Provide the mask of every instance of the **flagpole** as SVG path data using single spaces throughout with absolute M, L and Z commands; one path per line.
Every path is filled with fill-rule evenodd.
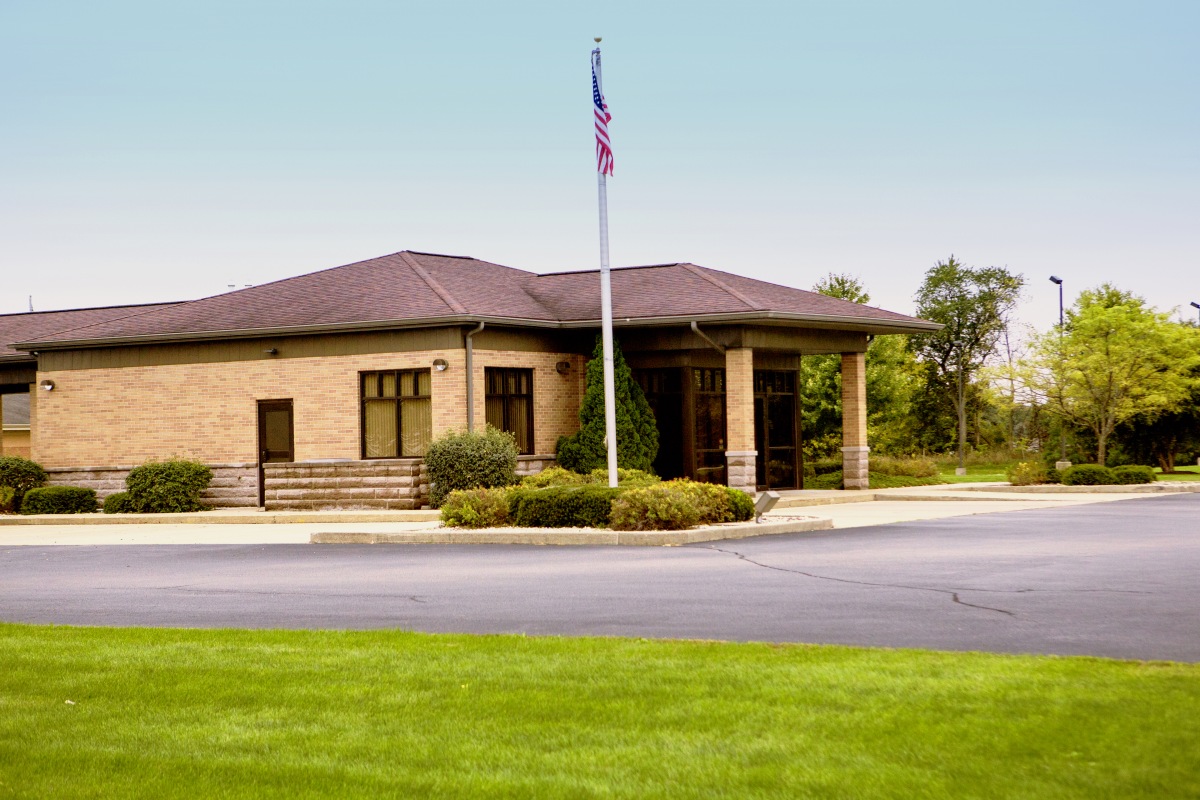
M 598 184 L 602 328 L 603 370 L 605 420 L 605 438 L 607 455 L 608 486 L 615 488 L 618 483 L 613 345 L 611 281 L 609 258 L 609 238 L 606 172 L 598 169 Z M 592 63 L 597 84 L 601 97 L 603 98 L 600 48 L 592 50 Z M 594 39 L 599 44 L 600 36 Z

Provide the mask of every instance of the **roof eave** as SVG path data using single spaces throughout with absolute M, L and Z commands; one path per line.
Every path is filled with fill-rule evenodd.
M 274 327 L 84 339 L 54 340 L 14 343 L 12 348 L 28 352 L 155 344 L 213 341 L 236 339 L 383 331 L 487 323 L 498 326 L 549 329 L 582 329 L 600 327 L 601 319 L 590 319 L 561 321 L 499 316 L 462 314 L 458 315 L 349 323 Z M 623 327 L 647 326 L 658 327 L 682 325 L 695 321 L 722 323 L 806 324 L 811 327 L 851 330 L 872 334 L 908 334 L 933 332 L 941 329 L 943 325 L 923 320 L 896 320 L 768 311 L 614 318 L 614 326 Z M 12 360 L 30 360 L 25 355 Z

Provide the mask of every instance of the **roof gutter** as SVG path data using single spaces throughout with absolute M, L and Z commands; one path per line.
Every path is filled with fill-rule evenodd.
M 727 349 L 716 342 L 710 337 L 702 331 L 700 329 L 697 322 L 693 320 L 690 323 L 690 327 L 693 333 L 700 337 L 716 350 L 724 355 Z
M 481 320 L 476 327 L 465 334 L 465 349 L 466 389 L 467 431 L 472 433 L 474 416 L 473 409 L 474 388 L 473 355 L 473 346 L 472 337 L 483 330 L 486 323 Z
M 486 321 L 494 325 L 559 330 L 600 328 L 601 319 L 590 319 L 566 321 L 479 315 L 446 315 L 448 316 L 360 322 L 159 334 L 119 337 L 21 342 L 10 345 L 16 350 L 33 351 L 65 350 L 145 344 L 159 344 L 282 336 L 364 332 L 452 326 Z M 899 320 L 767 311 L 710 314 L 699 317 L 707 324 L 727 324 L 764 322 L 787 323 L 807 323 L 813 326 L 886 333 L 908 334 L 938 331 L 943 325 L 923 320 Z M 692 324 L 697 315 L 614 318 L 614 326 L 661 327 Z

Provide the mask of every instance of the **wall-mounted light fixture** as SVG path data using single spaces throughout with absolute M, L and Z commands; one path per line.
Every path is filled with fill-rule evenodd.
M 558 374 L 563 375 L 569 374 L 571 367 L 571 363 L 568 361 L 558 361 L 555 367 Z
M 437 371 L 442 372 L 448 369 L 448 363 L 445 359 L 440 358 L 433 360 L 432 364 L 433 368 Z
M 277 348 L 270 348 L 263 350 L 264 354 L 271 355 L 275 355 L 279 352 Z
M 45 391 L 51 391 L 55 388 L 55 384 L 52 380 L 44 379 L 39 384 L 39 388 Z

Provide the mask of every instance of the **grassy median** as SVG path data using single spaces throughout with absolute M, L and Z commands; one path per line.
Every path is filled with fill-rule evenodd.
M 108 629 L 0 625 L 0 797 L 739 797 L 1180 797 L 1200 795 L 1200 667 L 1193 665 L 789 645 L 346 632 Z

